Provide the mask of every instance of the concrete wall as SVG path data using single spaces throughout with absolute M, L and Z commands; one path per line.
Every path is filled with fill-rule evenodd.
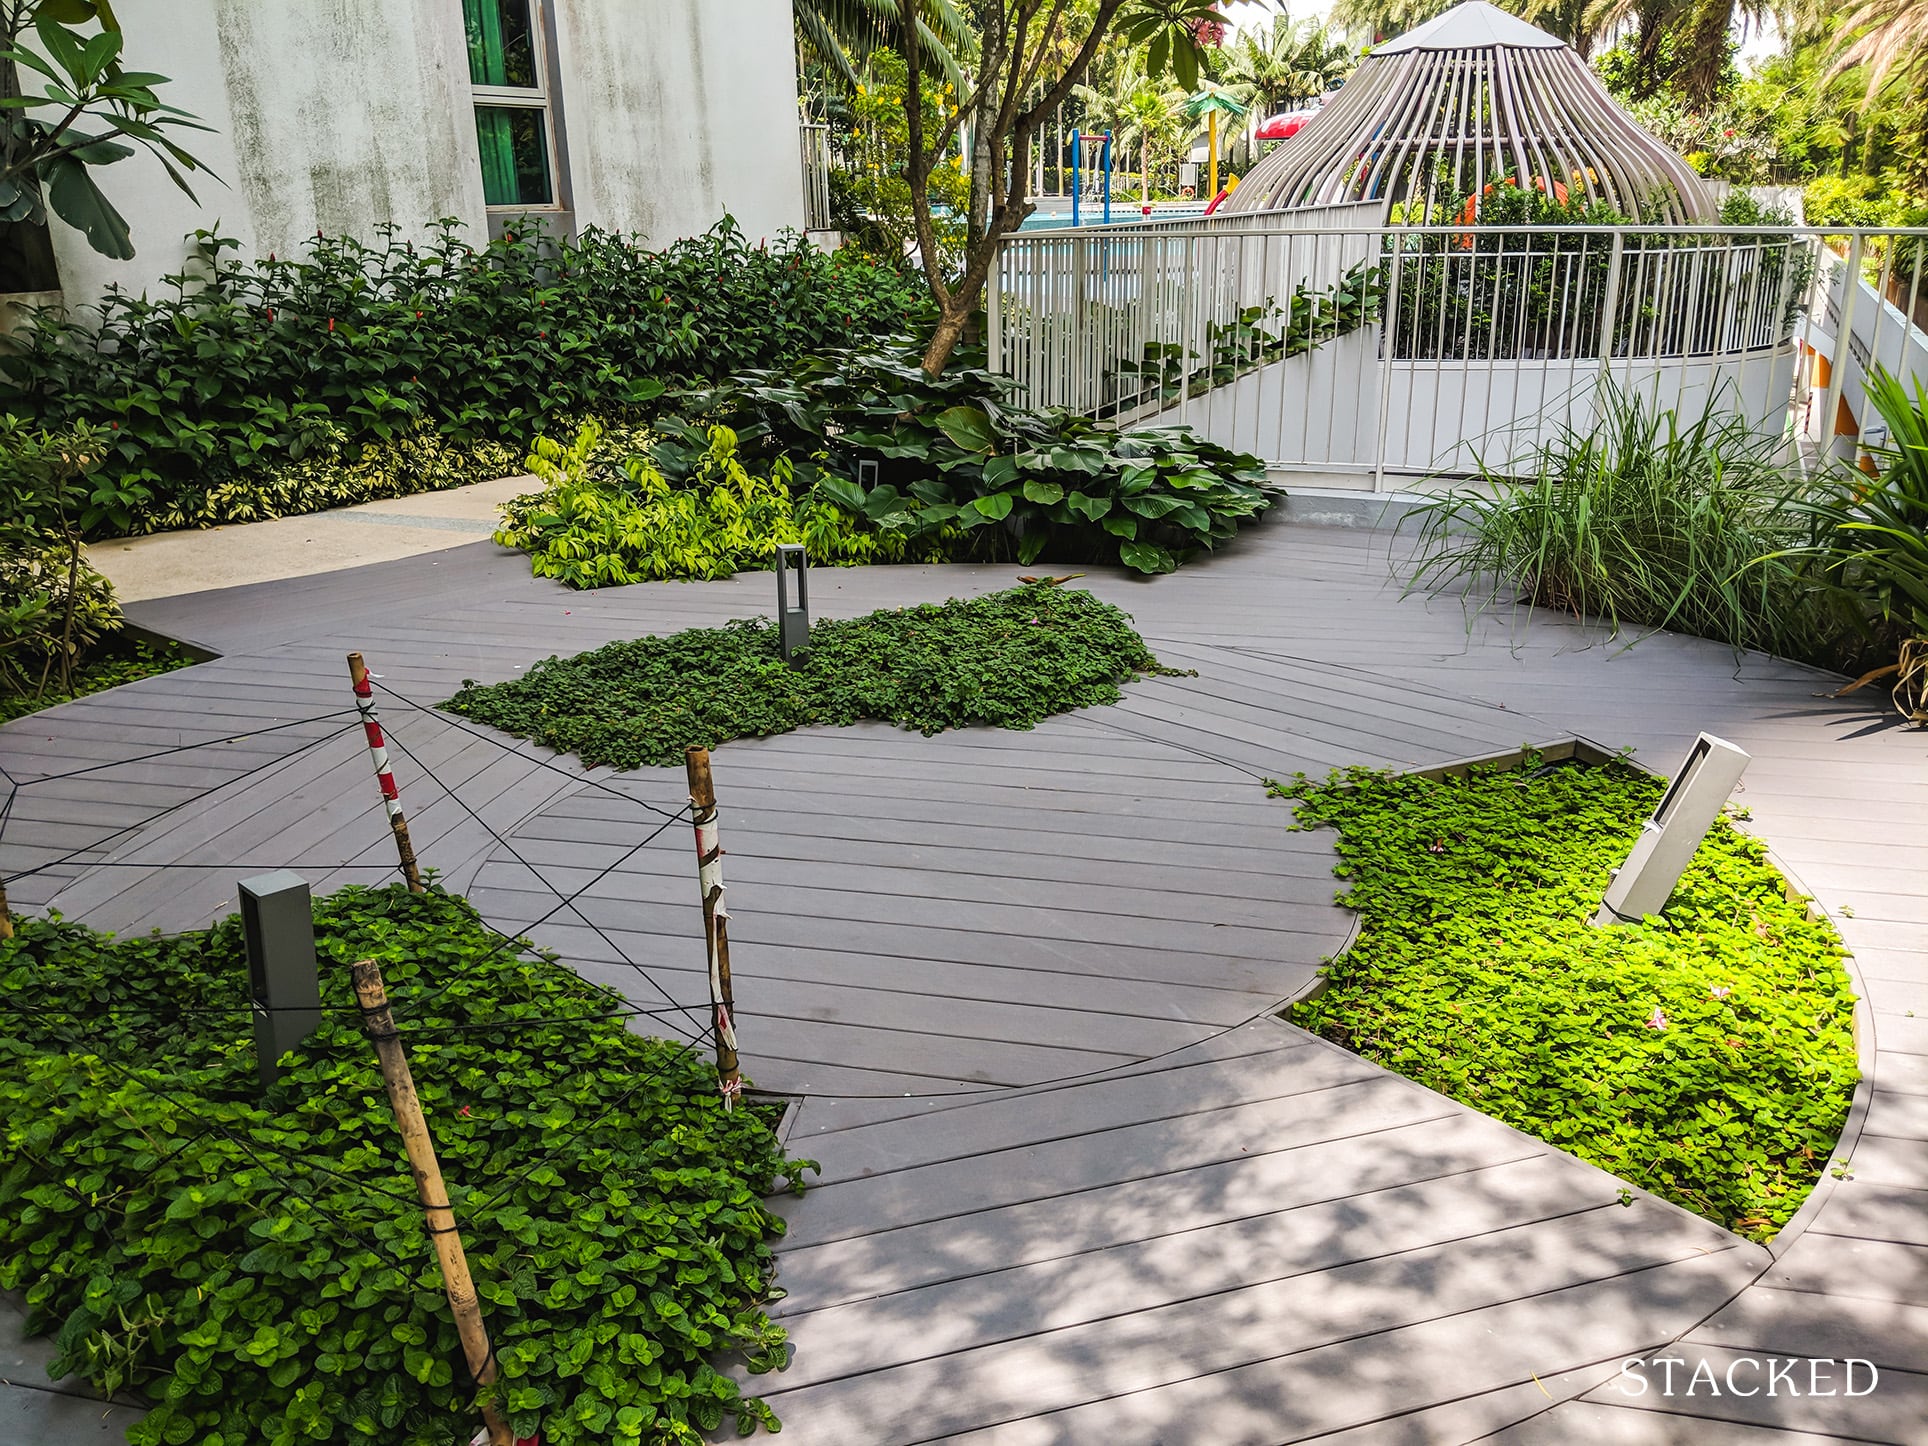
M 795 52 L 790 0 L 556 0 L 558 43 L 563 73 L 570 166 L 578 225 L 641 233 L 657 244 L 705 230 L 727 211 L 753 241 L 804 225 Z
M 1184 404 L 1133 421 L 1140 426 L 1189 425 L 1217 444 L 1256 454 L 1274 468 L 1318 473 L 1328 486 L 1370 486 L 1379 457 L 1377 438 L 1382 384 L 1386 387 L 1384 466 L 1398 484 L 1437 473 L 1471 474 L 1480 467 L 1530 466 L 1537 447 L 1555 439 L 1562 426 L 1591 427 L 1600 397 L 1600 368 L 1594 359 L 1382 362 L 1376 325 L 1324 344 L 1312 351 L 1261 367 Z M 1723 411 L 1744 416 L 1759 438 L 1778 438 L 1785 430 L 1795 357 L 1791 343 L 1772 349 L 1693 359 L 1616 359 L 1609 374 L 1615 387 L 1692 418 L 1718 400 Z
M 190 175 L 200 206 L 178 192 L 158 165 L 142 155 L 97 173 L 98 182 L 132 227 L 136 259 L 119 263 L 94 254 L 80 235 L 56 220 L 52 230 L 68 304 L 86 304 L 111 282 L 149 292 L 188 255 L 187 234 L 207 228 L 238 238 L 246 255 L 295 252 L 317 229 L 366 237 L 388 220 L 417 237 L 434 218 L 457 216 L 478 241 L 488 234 L 459 0 L 117 0 L 129 67 L 170 76 L 161 98 L 196 114 L 213 132 L 185 134 L 181 143 L 221 179 Z M 703 230 L 731 211 L 753 240 L 804 224 L 790 0 L 556 0 L 556 37 L 569 176 L 577 225 L 639 232 L 656 245 Z

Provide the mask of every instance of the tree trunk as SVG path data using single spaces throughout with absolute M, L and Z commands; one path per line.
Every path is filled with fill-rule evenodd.
M 933 378 L 941 374 L 962 337 L 970 313 L 968 307 L 955 305 L 962 293 L 956 293 L 953 298 L 954 308 L 945 308 L 928 344 L 921 365 L 926 374 Z
M 1141 138 L 1141 204 L 1149 209 L 1149 134 L 1148 129 Z
M 1693 22 L 1690 44 L 1691 58 L 1684 72 L 1682 89 L 1689 105 L 1703 110 L 1714 103 L 1728 57 L 1729 32 L 1733 15 L 1733 0 L 1703 0 Z

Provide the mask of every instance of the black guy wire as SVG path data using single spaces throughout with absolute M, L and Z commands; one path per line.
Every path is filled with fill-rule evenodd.
M 218 792 L 268 769 L 289 763 L 309 752 L 344 735 L 349 730 L 345 727 L 307 742 L 289 753 L 262 763 L 152 814 L 115 830 L 68 854 L 33 867 L 0 877 L 0 883 L 9 884 L 79 860 L 85 855 L 104 847 L 116 839 L 149 826 L 184 808 L 207 799 Z
M 477 912 L 476 919 L 484 929 L 497 936 L 498 942 L 475 962 L 482 963 L 499 955 L 511 946 L 524 947 L 539 951 L 541 947 L 525 937 L 527 932 L 539 927 L 574 905 L 581 896 L 608 875 L 606 870 L 566 897 L 538 873 L 536 878 L 560 900 L 555 906 L 522 928 L 522 933 L 512 934 L 491 923 Z M 627 1006 L 631 1001 L 610 986 L 577 977 L 579 981 L 614 1001 Z M 439 1002 L 457 985 L 450 983 L 425 998 L 411 1002 L 418 1013 Z M 648 844 L 679 819 L 672 818 L 652 832 L 637 848 Z M 484 821 L 482 825 L 494 839 L 499 837 Z M 689 1006 L 675 1005 L 677 1011 L 689 1013 Z M 446 790 L 446 785 L 431 776 L 431 780 Z M 631 850 L 619 863 L 627 860 L 636 850 Z
M 666 810 L 645 800 L 616 788 L 605 781 L 588 776 L 587 771 L 570 769 L 523 751 L 523 743 L 534 743 L 533 739 L 519 739 L 514 744 L 504 743 L 502 739 L 468 724 L 457 715 L 445 710 L 430 708 L 402 694 L 385 683 L 380 683 L 379 690 L 408 707 L 470 735 L 491 743 L 498 748 L 537 766 L 665 817 L 671 816 Z
M 701 1027 L 701 1020 L 693 1008 L 681 1005 L 644 967 L 636 963 L 575 901 L 680 819 L 673 814 L 641 843 L 629 850 L 619 862 L 602 871 L 572 897 L 566 897 L 537 870 L 510 841 L 505 838 L 420 759 L 406 743 L 391 735 L 388 740 L 504 849 L 524 868 L 562 901 L 560 908 L 568 908 L 632 969 L 654 988 L 668 1004 L 682 1008 L 692 1021 Z M 677 1030 L 693 1043 L 700 1042 L 700 1036 Z
M 253 729 L 221 737 L 197 741 L 127 758 L 108 761 L 60 773 L 38 776 L 15 786 L 25 788 L 164 758 L 209 747 L 242 741 L 251 738 L 348 716 L 355 711 L 350 709 Z

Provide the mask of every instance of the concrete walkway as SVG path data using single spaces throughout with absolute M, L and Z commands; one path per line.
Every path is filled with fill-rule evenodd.
M 1160 657 L 1197 675 L 1142 681 L 1116 705 L 1065 715 L 1025 734 L 973 730 L 924 739 L 876 725 L 725 745 L 715 758 L 730 858 L 739 1028 L 757 1082 L 806 1096 L 790 1143 L 824 1163 L 824 1183 L 794 1202 L 780 1262 L 795 1356 L 783 1374 L 753 1381 L 803 1444 L 1026 1443 L 1535 1442 L 1919 1442 L 1928 1408 L 1928 1039 L 1914 1015 L 1927 987 L 1928 742 L 1801 668 L 1664 635 L 1622 651 L 1573 620 L 1400 599 L 1378 535 L 1273 525 L 1208 561 L 1152 583 L 1094 570 L 1086 586 L 1130 611 Z M 1345 936 L 1320 836 L 1289 834 L 1261 778 L 1355 763 L 1409 767 L 1577 735 L 1668 770 L 1702 727 L 1754 753 L 1741 800 L 1794 876 L 1836 914 L 1865 980 L 1866 1079 L 1838 1163 L 1771 1251 L 1648 1197 L 1621 1204 L 1621 1181 L 1279 1022 L 1274 1011 Z M 467 678 L 504 679 L 548 654 L 769 611 L 769 576 L 569 594 L 486 544 L 333 574 L 137 604 L 138 622 L 214 646 L 222 656 L 0 729 L 0 763 L 25 780 L 0 848 L 18 907 L 53 907 L 100 927 L 190 927 L 231 908 L 235 875 L 287 865 L 323 889 L 393 869 L 361 742 L 340 720 L 343 652 L 360 648 L 376 671 L 419 851 L 499 925 L 518 928 L 584 890 L 534 937 L 651 1008 L 701 1001 L 700 936 L 681 831 L 633 852 L 683 789 L 676 770 L 594 775 L 426 708 Z M 1619 1363 L 1659 1352 L 1724 1368 L 1743 1355 L 1865 1357 L 1881 1369 L 1881 1387 L 1864 1397 L 1624 1395 Z M 1015 568 L 820 570 L 811 590 L 820 617 L 1006 587 Z M 227 736 L 236 741 L 119 767 L 159 748 Z
M 125 603 L 317 574 L 447 550 L 490 537 L 499 522 L 499 504 L 540 487 L 533 477 L 515 476 L 455 488 L 280 519 L 98 542 L 87 549 L 89 562 L 114 584 L 117 599 Z

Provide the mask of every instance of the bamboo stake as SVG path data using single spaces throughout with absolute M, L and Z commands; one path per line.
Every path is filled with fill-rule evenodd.
M 401 870 L 411 894 L 424 893 L 417 860 L 399 797 L 399 791 L 388 759 L 382 727 L 376 715 L 369 673 L 359 651 L 346 655 L 357 708 L 361 715 L 372 761 L 396 843 Z
M 726 1111 L 732 1110 L 741 1089 L 737 1041 L 732 1023 L 733 1001 L 727 928 L 728 914 L 724 899 L 717 807 L 708 749 L 692 746 L 686 749 L 686 765 L 699 867 L 699 887 L 702 899 L 712 1019 L 720 1090 Z
M 0 882 L 0 940 L 11 939 L 16 936 L 4 882 Z
M 496 1380 L 496 1365 L 461 1241 L 447 1199 L 447 1191 L 399 1035 L 396 1031 L 379 964 L 365 959 L 350 968 L 367 1033 L 373 1041 L 395 1118 L 412 1170 L 471 1377 L 484 1388 Z M 493 1397 L 484 1397 L 480 1407 L 490 1446 L 513 1446 L 514 1438 Z

